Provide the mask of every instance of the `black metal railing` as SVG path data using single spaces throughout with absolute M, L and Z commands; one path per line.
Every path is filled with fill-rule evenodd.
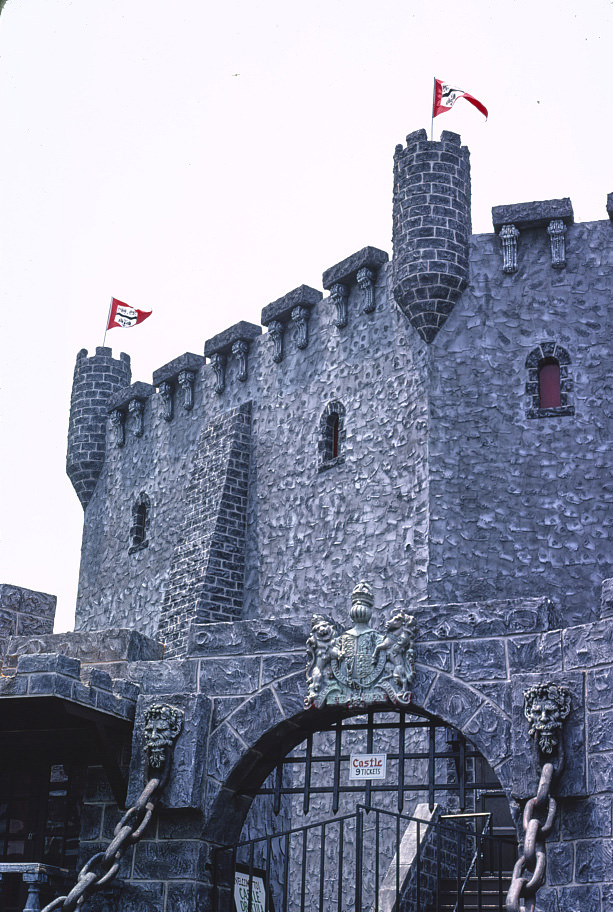
M 411 816 L 383 809 L 360 805 L 351 813 L 245 841 L 231 847 L 216 850 L 217 895 L 230 899 L 226 912 L 302 912 L 463 912 L 486 908 L 503 912 L 509 874 L 502 869 L 506 840 L 492 835 L 489 830 L 489 814 L 453 815 L 440 816 L 437 810 L 429 815 L 426 804 L 419 807 L 424 816 Z

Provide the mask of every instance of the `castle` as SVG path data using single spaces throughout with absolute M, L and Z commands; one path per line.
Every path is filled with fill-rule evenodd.
M 165 705 L 182 715 L 170 773 L 150 828 L 122 859 L 117 878 L 89 900 L 92 909 L 150 912 L 233 909 L 241 869 L 216 860 L 220 850 L 251 839 L 267 905 L 292 909 L 279 870 L 301 868 L 291 844 L 266 850 L 278 855 L 274 877 L 261 846 L 279 813 L 287 834 L 309 826 L 309 769 L 314 734 L 325 732 L 336 764 L 322 795 L 343 793 L 342 723 L 368 715 L 362 748 L 372 756 L 378 717 L 422 726 L 409 743 L 418 769 L 409 816 L 447 796 L 440 811 L 468 808 L 475 815 L 489 794 L 505 804 L 501 829 L 512 811 L 521 838 L 521 810 L 535 793 L 543 760 L 524 715 L 526 691 L 547 684 L 568 693 L 568 718 L 559 727 L 566 760 L 555 781 L 559 812 L 546 846 L 548 876 L 538 892 L 537 909 L 613 909 L 613 570 L 611 565 L 613 382 L 611 303 L 613 288 L 613 193 L 606 199 L 607 220 L 576 225 L 569 198 L 493 207 L 493 234 L 471 235 L 469 154 L 457 134 L 446 132 L 434 143 L 423 130 L 410 134 L 394 155 L 393 254 L 368 246 L 323 272 L 323 292 L 303 284 L 262 309 L 262 327 L 243 321 L 155 371 L 151 383 L 132 382 L 129 356 L 103 348 L 77 355 L 70 409 L 67 471 L 85 512 L 75 632 L 52 635 L 53 598 L 8 586 L 1 589 L 3 665 L 0 706 L 9 756 L 0 770 L 9 822 L 0 851 L 7 912 L 29 891 L 30 909 L 60 883 L 58 871 L 73 870 L 110 843 L 122 807 L 135 801 L 144 783 L 144 731 L 151 708 Z M 409 707 L 334 705 L 305 709 L 305 650 L 313 615 L 327 618 L 337 633 L 347 627 L 351 592 L 360 579 L 370 625 L 381 633 L 395 610 L 410 611 L 418 627 Z M 309 843 L 309 881 L 322 883 L 319 908 L 345 908 L 325 892 L 317 853 Z M 384 748 L 399 782 L 406 758 L 403 748 Z M 469 750 L 471 762 L 451 786 L 449 763 Z M 443 909 L 437 886 L 420 909 Z M 290 756 L 302 771 L 284 780 L 284 764 Z M 370 902 L 379 903 L 376 877 Z

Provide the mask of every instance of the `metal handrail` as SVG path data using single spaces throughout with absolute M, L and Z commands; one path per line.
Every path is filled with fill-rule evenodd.
M 451 814 L 440 815 L 446 819 L 465 818 L 488 817 L 484 826 L 479 834 L 475 833 L 476 840 L 475 847 L 475 851 L 456 901 L 453 912 L 458 912 L 460 898 L 464 896 L 468 882 L 477 863 L 477 860 L 481 852 L 483 839 L 487 837 L 491 824 L 491 820 L 492 816 L 491 812 L 477 812 L 473 813 Z

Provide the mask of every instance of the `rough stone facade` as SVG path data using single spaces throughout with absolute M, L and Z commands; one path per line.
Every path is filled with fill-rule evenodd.
M 263 309 L 266 332 L 244 321 L 205 343 L 203 357 L 189 352 L 155 371 L 152 384 L 131 382 L 126 356 L 114 361 L 108 348 L 78 355 L 69 429 L 68 467 L 85 515 L 75 634 L 52 635 L 50 598 L 2 587 L 4 661 L 0 692 L 0 721 L 9 698 L 48 700 L 61 725 L 60 705 L 105 732 L 96 755 L 79 754 L 88 776 L 81 804 L 80 858 L 87 858 L 111 840 L 124 793 L 133 802 L 144 784 L 143 722 L 147 708 L 160 699 L 182 711 L 184 723 L 175 748 L 172 772 L 151 828 L 122 861 L 118 879 L 91 901 L 91 908 L 111 912 L 188 912 L 233 909 L 231 876 L 215 863 L 216 850 L 304 819 L 290 803 L 276 819 L 268 796 L 253 796 L 289 752 L 347 712 L 330 707 L 305 710 L 305 646 L 313 613 L 345 625 L 349 595 L 358 579 L 367 579 L 376 594 L 372 626 L 381 632 L 392 608 L 411 611 L 420 627 L 412 699 L 415 710 L 465 736 L 493 771 L 516 818 L 538 784 L 540 760 L 523 715 L 523 693 L 534 684 L 554 683 L 569 688 L 573 707 L 563 729 L 566 764 L 556 785 L 560 816 L 548 843 L 547 881 L 539 893 L 538 912 L 578 909 L 605 912 L 613 905 L 613 597 L 611 547 L 613 362 L 610 299 L 613 286 L 613 221 L 575 224 L 569 199 L 494 207 L 495 234 L 470 237 L 469 155 L 454 133 L 433 144 L 421 130 L 395 151 L 394 258 L 369 246 L 326 270 L 321 283 L 329 296 L 302 285 Z M 559 381 L 559 405 L 542 402 L 542 365 L 555 365 Z

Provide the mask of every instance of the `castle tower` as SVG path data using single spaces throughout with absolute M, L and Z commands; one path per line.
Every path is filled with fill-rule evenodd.
M 131 382 L 130 356 L 122 352 L 119 360 L 113 359 L 111 348 L 97 347 L 95 355 L 88 358 L 86 349 L 82 349 L 77 356 L 72 389 L 68 436 L 67 463 L 67 473 L 84 509 L 89 503 L 104 461 L 107 414 L 107 405 L 112 395 Z
M 460 145 L 460 135 L 443 130 L 440 142 L 429 142 L 423 129 L 408 135 L 406 149 L 401 145 L 396 146 L 394 161 L 393 238 L 393 290 L 396 301 L 425 341 L 430 344 L 446 320 L 467 284 L 469 243 L 471 231 L 470 206 L 470 169 L 468 148 Z

